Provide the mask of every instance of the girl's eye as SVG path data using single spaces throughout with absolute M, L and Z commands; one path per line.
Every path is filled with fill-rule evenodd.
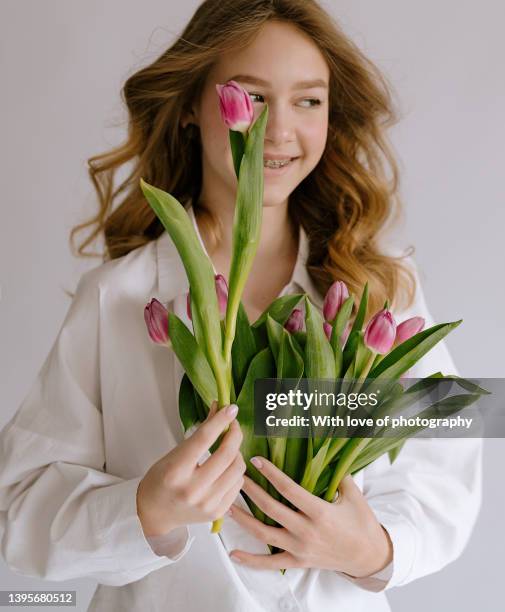
M 310 102 L 310 104 L 307 108 L 313 108 L 321 105 L 321 100 L 317 99 L 313 99 L 307 98 L 309 99 L 304 99 L 303 102 Z M 255 96 L 261 98 L 263 98 L 263 96 L 259 94 L 251 93 L 250 92 L 250 97 L 254 97 Z M 260 102 L 259 100 L 254 100 L 253 98 L 253 102 L 257 101 Z
M 304 102 L 311 102 L 310 107 L 316 107 L 321 105 L 321 100 L 317 99 L 305 99 Z
M 249 94 L 251 98 L 256 97 L 254 96 L 262 98 L 262 96 L 258 94 L 250 93 L 252 94 Z M 253 102 L 255 101 L 253 98 Z

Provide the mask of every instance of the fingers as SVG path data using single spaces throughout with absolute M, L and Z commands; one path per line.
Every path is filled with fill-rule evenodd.
M 361 491 L 350 474 L 349 474 L 344 477 L 339 485 L 334 501 L 337 502 L 341 502 L 345 498 L 351 498 L 356 495 L 362 495 Z
M 292 538 L 285 528 L 266 525 L 247 512 L 235 505 L 231 507 L 233 519 L 244 527 L 248 531 L 258 539 L 263 542 L 281 548 L 291 548 Z
M 301 517 L 299 513 L 295 512 L 287 506 L 276 500 L 270 495 L 260 486 L 247 476 L 245 476 L 243 489 L 256 505 L 271 518 L 281 525 L 285 527 L 292 532 L 296 531 L 299 526 L 301 521 Z
M 271 570 L 303 567 L 295 558 L 292 554 L 285 552 L 275 554 L 261 555 L 253 554 L 238 550 L 233 550 L 230 554 L 231 559 L 254 568 Z
M 240 452 L 237 453 L 234 459 L 224 471 L 213 483 L 210 488 L 210 495 L 222 496 L 239 481 L 243 486 L 243 477 L 246 467 L 245 463 Z
M 238 422 L 235 419 L 230 425 L 229 429 L 224 436 L 218 449 L 207 459 L 205 463 L 198 467 L 196 476 L 199 482 L 210 484 L 217 480 L 230 465 L 236 460 L 238 454 L 241 461 L 243 461 L 239 451 L 242 441 L 243 435 Z
M 261 474 L 269 480 L 278 492 L 296 507 L 309 516 L 311 516 L 318 513 L 317 505 L 321 500 L 307 491 L 280 470 L 272 463 L 268 460 L 262 457 L 255 457 L 251 462 Z
M 223 516 L 229 509 L 235 501 L 239 494 L 243 484 L 243 478 L 240 478 L 225 494 L 222 498 L 219 504 L 219 516 Z
M 238 411 L 238 406 L 232 405 L 225 407 L 206 419 L 193 435 L 188 438 L 184 443 L 184 451 L 187 455 L 188 460 L 194 465 L 204 452 L 208 450 L 217 439 L 222 432 L 235 418 Z
M 217 400 L 214 400 L 211 405 L 209 409 L 209 413 L 207 415 L 206 420 L 207 420 L 213 416 L 217 411 L 218 404 Z

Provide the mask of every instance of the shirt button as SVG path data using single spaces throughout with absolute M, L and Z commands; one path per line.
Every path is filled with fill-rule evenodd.
M 296 609 L 295 608 L 295 606 L 293 602 L 286 598 L 284 598 L 279 601 L 279 606 L 280 610 L 284 611 L 288 611 Z

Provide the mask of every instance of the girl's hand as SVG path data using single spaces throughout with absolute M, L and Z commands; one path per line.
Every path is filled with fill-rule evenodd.
M 354 577 L 370 576 L 388 565 L 392 559 L 392 543 L 385 529 L 381 526 L 360 490 L 350 476 L 345 477 L 339 488 L 339 495 L 335 503 L 330 503 L 308 492 L 268 461 L 262 457 L 251 461 L 259 471 L 270 481 L 277 491 L 297 508 L 298 512 L 277 501 L 251 479 L 245 475 L 243 490 L 259 508 L 278 523 L 281 527 L 267 526 L 236 505 L 232 505 L 229 512 L 234 519 L 261 541 L 279 548 L 284 551 L 273 555 L 258 555 L 235 549 L 230 555 L 233 560 L 253 567 L 266 569 L 309 568 L 327 569 L 344 572 Z
M 207 418 L 195 432 L 152 466 L 140 482 L 137 492 L 137 511 L 144 533 L 147 537 L 165 534 L 182 525 L 212 521 L 224 515 L 240 491 L 244 481 L 243 476 L 246 466 L 239 449 L 243 436 L 238 422 L 235 418 L 236 412 L 229 410 L 233 405 L 217 411 L 217 402 L 214 402 Z M 229 423 L 230 425 L 219 447 L 202 465 L 198 465 L 198 460 L 212 445 Z

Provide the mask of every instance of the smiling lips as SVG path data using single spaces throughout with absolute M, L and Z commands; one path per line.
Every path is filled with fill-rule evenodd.
M 284 156 L 278 155 L 264 155 L 264 166 L 271 168 L 279 168 L 287 165 L 297 157 Z
M 274 168 L 278 168 L 283 167 L 289 164 L 292 161 L 289 159 L 283 161 L 279 160 L 264 160 L 264 165 L 265 167 Z

